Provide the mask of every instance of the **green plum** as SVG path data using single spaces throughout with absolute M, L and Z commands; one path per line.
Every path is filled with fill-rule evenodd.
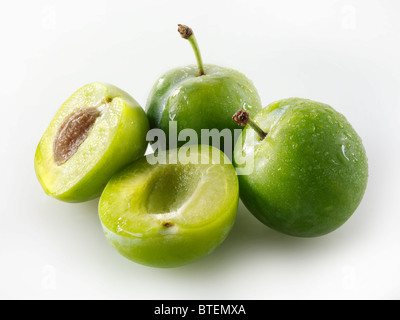
M 60 108 L 48 126 L 37 147 L 34 161 L 34 165 L 37 176 L 45 192 L 49 195 L 63 201 L 70 202 L 82 202 L 98 197 L 113 174 L 145 153 L 147 146 L 146 135 L 149 129 L 149 123 L 143 108 L 128 94 L 115 86 L 103 83 L 91 83 L 77 90 Z
M 262 107 L 259 95 L 252 81 L 238 71 L 214 65 L 203 65 L 197 42 L 192 30 L 188 26 L 179 25 L 179 31 L 183 38 L 187 39 L 193 47 L 197 61 L 197 65 L 192 65 L 176 68 L 165 73 L 154 85 L 149 95 L 146 108 L 151 128 L 160 128 L 166 133 L 167 139 L 165 148 L 174 147 L 169 144 L 170 129 L 169 125 L 170 121 L 176 121 L 178 135 L 184 129 L 192 129 L 196 131 L 198 137 L 201 137 L 201 129 L 216 129 L 220 132 L 225 129 L 229 130 L 230 135 L 228 144 L 224 139 L 229 139 L 218 135 L 211 141 L 201 141 L 202 144 L 209 144 L 226 151 L 230 156 L 234 146 L 234 129 L 238 127 L 231 121 L 232 114 L 237 110 L 237 106 L 240 106 L 251 114 L 256 114 Z M 177 141 L 176 147 L 184 145 L 186 141 Z
M 220 150 L 207 145 L 190 147 L 183 146 L 179 149 L 172 149 L 156 153 L 161 159 L 164 154 L 166 161 L 152 161 L 153 154 L 144 156 L 113 176 L 102 193 L 99 204 L 99 216 L 106 237 L 111 244 L 120 254 L 137 263 L 153 267 L 176 267 L 193 262 L 209 254 L 222 243 L 229 233 L 235 221 L 239 196 L 238 181 L 235 169 L 230 161 Z M 182 159 L 182 152 L 189 155 Z
M 243 203 L 254 216 L 271 228 L 283 233 L 300 237 L 314 237 L 324 235 L 338 228 L 350 218 L 362 200 L 367 185 L 368 175 L 368 166 L 366 153 L 361 139 L 344 116 L 326 104 L 299 98 L 291 98 L 274 102 L 262 110 L 252 119 L 246 111 L 238 111 L 232 119 L 240 125 L 245 126 L 234 150 L 234 163 L 239 173 L 241 168 L 247 167 L 247 174 L 239 174 L 240 196 Z

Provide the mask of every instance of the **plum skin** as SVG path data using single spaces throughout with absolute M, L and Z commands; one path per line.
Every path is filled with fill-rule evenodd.
M 199 76 L 197 66 L 193 65 L 172 69 L 159 78 L 152 88 L 145 108 L 151 128 L 159 128 L 166 132 L 168 145 L 169 127 L 169 121 L 177 121 L 178 133 L 186 127 L 197 131 L 198 138 L 201 134 L 201 129 L 216 129 L 221 130 L 228 128 L 233 134 L 233 130 L 238 128 L 231 120 L 232 114 L 239 108 L 246 109 L 251 115 L 255 115 L 262 107 L 259 95 L 252 81 L 238 71 L 213 65 L 205 64 L 205 75 Z M 182 146 L 185 142 L 178 141 L 177 147 Z M 234 144 L 231 147 L 233 152 Z
M 261 222 L 273 229 L 289 235 L 301 237 L 317 237 L 334 231 L 349 219 L 360 203 L 366 190 L 368 178 L 368 161 L 361 139 L 344 116 L 326 104 L 299 98 L 289 98 L 272 103 L 258 113 L 254 119 L 268 134 L 264 140 L 260 141 L 259 137 L 254 135 L 254 131 L 247 125 L 242 133 L 244 143 L 239 139 L 234 152 L 234 164 L 238 166 L 235 160 L 242 156 L 250 142 L 255 142 L 254 153 L 245 155 L 254 159 L 254 169 L 250 175 L 239 175 L 240 197 L 247 209 Z

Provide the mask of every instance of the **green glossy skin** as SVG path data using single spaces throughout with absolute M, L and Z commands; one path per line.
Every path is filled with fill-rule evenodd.
M 250 212 L 262 222 L 273 229 L 290 235 L 302 237 L 312 237 L 324 235 L 340 227 L 355 211 L 362 199 L 367 185 L 368 173 L 367 157 L 361 139 L 344 117 L 328 105 L 304 99 L 292 98 L 270 104 L 253 118 L 268 135 L 262 142 L 250 127 L 246 126 L 242 134 L 244 144 L 239 140 L 234 152 L 234 159 L 237 166 L 241 155 L 249 164 L 254 158 L 254 169 L 251 174 L 239 176 L 241 199 Z M 254 150 L 251 150 L 251 143 L 255 143 Z
M 99 215 L 106 237 L 113 247 L 122 255 L 135 262 L 152 267 L 176 267 L 193 262 L 209 254 L 222 243 L 229 233 L 235 221 L 239 197 L 238 182 L 235 170 L 228 158 L 220 150 L 206 146 L 201 150 L 191 150 L 190 155 L 190 163 L 183 164 L 169 151 L 165 151 L 169 158 L 168 164 L 150 164 L 147 155 L 118 173 L 110 180 L 101 196 L 99 204 Z M 205 156 L 207 164 L 203 161 L 199 164 L 193 163 L 193 159 L 197 159 L 201 156 Z M 218 161 L 211 160 L 209 154 L 212 149 L 216 153 Z
M 194 65 L 184 67 L 171 70 L 162 76 L 154 85 L 147 101 L 146 110 L 151 128 L 161 128 L 167 135 L 167 145 L 169 134 L 169 120 L 177 121 L 178 133 L 183 129 L 188 128 L 196 130 L 200 144 L 201 129 L 217 129 L 221 131 L 226 128 L 232 131 L 238 128 L 231 119 L 236 110 L 240 108 L 244 109 L 252 115 L 256 114 L 262 107 L 259 95 L 251 80 L 238 71 L 211 65 L 204 65 L 205 75 L 198 77 L 198 68 Z M 217 143 L 201 141 L 202 144 L 211 144 L 215 147 L 224 148 L 222 139 L 219 147 Z M 178 146 L 184 146 L 184 142 L 178 142 Z
M 49 195 L 63 201 L 70 202 L 82 202 L 99 197 L 108 181 L 114 173 L 144 154 L 147 147 L 146 135 L 149 129 L 147 117 L 144 111 L 136 101 L 127 93 L 112 85 L 101 83 L 91 83 L 79 89 L 61 106 L 43 135 L 36 149 L 34 164 L 37 176 L 45 192 Z M 57 165 L 54 159 L 53 143 L 55 135 L 66 117 L 78 109 L 96 106 L 107 98 L 112 101 L 106 105 L 101 105 L 101 115 L 97 118 L 86 139 L 79 147 L 76 153 L 62 165 Z

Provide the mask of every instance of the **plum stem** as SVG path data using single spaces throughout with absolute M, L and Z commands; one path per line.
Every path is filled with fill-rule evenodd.
M 253 121 L 250 117 L 249 113 L 247 111 L 240 109 L 242 110 L 239 110 L 233 115 L 232 120 L 236 123 L 241 126 L 246 126 L 248 123 L 252 129 L 258 134 L 261 140 L 262 140 L 266 137 L 268 133 L 264 132 L 259 126 L 258 124 Z
M 196 58 L 199 72 L 199 76 L 205 75 L 204 68 L 201 56 L 199 47 L 197 41 L 195 37 L 192 29 L 185 25 L 179 24 L 178 25 L 178 31 L 182 37 L 183 38 L 188 40 L 192 47 Z

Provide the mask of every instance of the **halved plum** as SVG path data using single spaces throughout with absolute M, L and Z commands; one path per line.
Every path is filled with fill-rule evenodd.
M 99 206 L 99 216 L 107 239 L 116 250 L 124 256 L 140 264 L 156 267 L 174 267 L 187 264 L 206 256 L 222 243 L 229 233 L 235 221 L 239 196 L 238 180 L 234 167 L 226 156 L 220 150 L 203 144 L 196 149 L 190 147 L 190 156 L 183 161 L 178 156 L 182 154 L 176 150 L 163 151 L 167 160 L 164 164 L 158 163 L 152 164 L 149 158 L 154 155 L 149 155 L 138 160 L 112 177 L 101 196 Z
M 45 192 L 49 195 L 61 200 L 69 202 L 83 202 L 100 196 L 105 186 L 112 175 L 144 154 L 147 147 L 146 135 L 149 128 L 147 117 L 143 109 L 130 95 L 113 85 L 101 83 L 91 83 L 79 89 L 61 106 L 43 135 L 36 150 L 34 162 L 36 174 Z

